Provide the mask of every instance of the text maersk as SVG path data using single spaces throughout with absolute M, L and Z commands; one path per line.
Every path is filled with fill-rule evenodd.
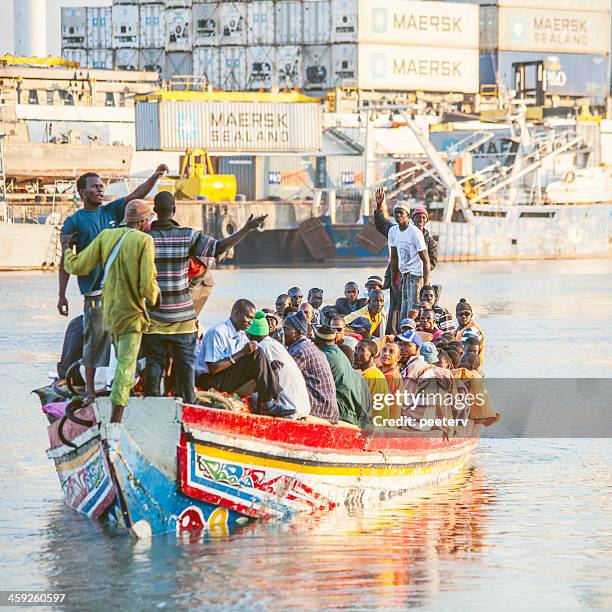
M 393 28 L 399 30 L 429 32 L 451 32 L 462 33 L 462 17 L 454 17 L 431 15 L 399 14 L 393 14 Z
M 256 113 L 240 112 L 236 113 L 210 112 L 210 140 L 212 144 L 218 146 L 222 145 L 240 148 L 246 145 L 254 145 L 267 146 L 289 142 L 289 129 L 287 113 Z
M 462 61 L 416 60 L 401 60 L 393 59 L 393 73 L 399 75 L 439 76 L 451 76 L 462 77 Z
M 556 44 L 558 45 L 571 44 L 587 46 L 589 43 L 587 25 L 586 20 L 578 19 L 544 18 L 534 18 L 533 23 L 533 36 L 534 42 L 544 44 Z

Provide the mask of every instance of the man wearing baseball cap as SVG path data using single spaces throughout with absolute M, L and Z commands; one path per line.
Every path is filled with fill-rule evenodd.
M 148 329 L 150 322 L 147 306 L 159 307 L 160 293 L 156 280 L 155 249 L 153 238 L 144 233 L 152 213 L 152 207 L 144 200 L 131 200 L 126 206 L 122 227 L 115 229 L 105 229 L 83 250 L 77 254 L 73 253 L 70 247 L 72 236 L 62 235 L 63 263 L 67 274 L 87 275 L 101 263 L 103 274 L 99 284 L 102 291 L 102 306 L 104 323 L 111 333 L 118 363 L 110 396 L 112 407 L 111 423 L 120 422 L 134 383 L 137 359 L 143 332 Z
M 427 362 L 420 354 L 420 350 L 423 344 L 421 337 L 416 331 L 411 331 L 395 336 L 394 340 L 399 344 L 402 356 L 407 356 L 402 372 L 402 378 L 407 379 L 417 378 L 428 366 Z

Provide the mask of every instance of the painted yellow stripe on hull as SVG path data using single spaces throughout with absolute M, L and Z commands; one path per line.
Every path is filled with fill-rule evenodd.
M 442 460 L 433 464 L 408 467 L 388 467 L 383 464 L 376 466 L 353 467 L 304 465 L 277 459 L 264 458 L 247 454 L 238 453 L 213 447 L 209 447 L 202 444 L 195 444 L 195 453 L 231 462 L 252 465 L 260 467 L 281 469 L 295 473 L 342 476 L 365 476 L 390 477 L 432 474 L 449 470 L 448 466 L 461 464 L 464 460 L 465 455 L 451 460 Z
M 83 455 L 81 455 L 69 461 L 61 463 L 56 466 L 57 471 L 62 472 L 71 470 L 75 467 L 85 464 L 92 456 L 98 452 L 99 448 L 96 444 L 88 451 Z

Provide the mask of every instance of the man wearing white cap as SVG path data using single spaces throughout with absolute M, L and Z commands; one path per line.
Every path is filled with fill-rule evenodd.
M 397 224 L 389 229 L 388 242 L 390 253 L 390 265 L 391 279 L 395 279 L 398 271 L 400 275 L 399 282 L 399 287 L 395 288 L 395 283 L 391 282 L 391 290 L 397 295 L 399 302 L 399 320 L 407 318 L 408 310 L 411 304 L 416 302 L 421 288 L 423 284 L 429 284 L 430 272 L 430 262 L 423 233 L 414 225 L 409 222 L 410 209 L 407 202 L 398 200 L 393 209 L 393 214 Z

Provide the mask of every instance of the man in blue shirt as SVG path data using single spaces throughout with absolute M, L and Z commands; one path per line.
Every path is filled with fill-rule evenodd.
M 126 205 L 133 200 L 145 198 L 157 181 L 168 169 L 165 164 L 160 164 L 153 175 L 125 197 L 103 205 L 104 185 L 98 173 L 88 172 L 79 177 L 76 186 L 84 206 L 65 220 L 62 229 L 62 243 L 71 237 L 78 253 L 82 251 L 105 229 L 118 227 L 123 219 Z M 108 366 L 111 338 L 104 325 L 102 315 L 100 283 L 103 275 L 103 268 L 99 265 L 90 274 L 78 277 L 79 288 L 84 298 L 83 343 L 83 357 L 82 362 L 85 368 L 87 396 L 92 401 L 95 397 L 94 379 L 96 367 Z M 69 310 L 66 289 L 70 275 L 64 271 L 63 256 L 59 268 L 59 290 L 58 311 L 63 316 L 68 316 Z

